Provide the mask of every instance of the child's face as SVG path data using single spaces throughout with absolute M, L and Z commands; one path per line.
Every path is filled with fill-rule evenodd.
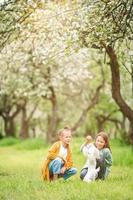
M 100 136 L 99 135 L 96 139 L 96 140 L 95 144 L 98 149 L 100 150 L 104 148 L 105 144 L 105 140 Z
M 69 130 L 64 130 L 61 136 L 60 135 L 60 139 L 64 145 L 68 145 L 70 143 L 72 135 L 71 137 L 71 131 Z

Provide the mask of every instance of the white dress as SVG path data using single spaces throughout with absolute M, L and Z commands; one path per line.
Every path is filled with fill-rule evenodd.
M 88 168 L 87 174 L 85 176 L 83 180 L 83 181 L 90 182 L 95 180 L 97 176 L 98 172 L 101 169 L 99 168 L 96 169 L 96 159 L 100 158 L 99 150 L 97 149 L 93 143 L 89 143 L 91 144 L 83 145 L 81 146 L 81 150 L 83 153 L 83 154 L 87 159 L 87 160 L 84 166 L 82 167 L 84 168 Z

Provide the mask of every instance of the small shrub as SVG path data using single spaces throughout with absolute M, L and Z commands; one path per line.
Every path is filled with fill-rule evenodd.
M 9 146 L 17 144 L 21 142 L 20 139 L 15 138 L 11 137 L 7 137 L 9 138 L 4 138 L 0 140 L 0 146 Z
M 24 141 L 16 145 L 16 148 L 22 150 L 31 150 L 40 149 L 46 147 L 47 145 L 44 140 L 45 139 L 37 138 L 34 138 L 30 139 L 22 140 Z

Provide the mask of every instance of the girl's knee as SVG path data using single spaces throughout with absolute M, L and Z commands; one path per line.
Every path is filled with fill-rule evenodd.
M 56 173 L 59 174 L 62 166 L 62 160 L 59 158 L 57 158 L 53 160 L 49 163 L 49 168 L 51 173 L 56 174 Z
M 62 161 L 59 157 L 59 159 L 57 158 L 54 160 L 53 161 L 52 165 L 56 167 L 61 167 L 62 163 Z

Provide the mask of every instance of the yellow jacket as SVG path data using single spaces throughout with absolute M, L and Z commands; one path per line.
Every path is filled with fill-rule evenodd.
M 44 180 L 49 181 L 50 181 L 50 177 L 48 165 L 49 165 L 49 163 L 57 157 L 59 157 L 59 152 L 61 144 L 61 141 L 56 141 L 58 142 L 55 142 L 49 150 L 48 153 L 47 157 L 44 161 L 42 169 L 42 175 Z M 67 169 L 71 168 L 73 164 L 71 152 L 69 144 L 67 147 L 67 155 L 66 160 L 64 165 L 66 168 Z

